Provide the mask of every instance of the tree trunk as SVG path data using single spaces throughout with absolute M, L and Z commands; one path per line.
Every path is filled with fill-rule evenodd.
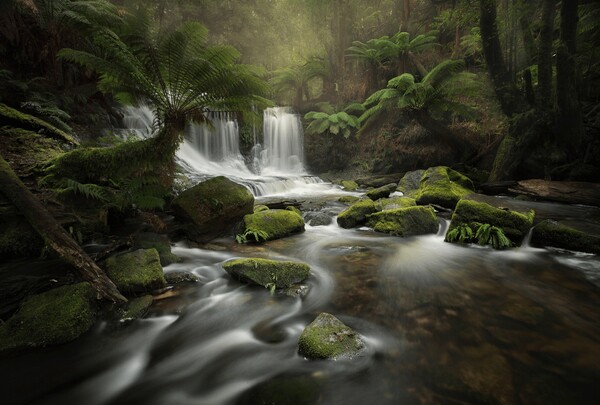
M 583 124 L 576 83 L 576 67 L 575 63 L 578 1 L 571 0 L 569 1 L 562 1 L 561 12 L 560 43 L 557 52 L 556 66 L 557 70 L 557 95 L 559 143 L 563 145 L 574 159 L 581 143 L 583 132 Z
M 405 31 L 408 32 L 408 30 L 410 18 L 411 9 L 410 0 L 404 0 L 403 3 L 402 24 L 401 31 Z
M 443 143 L 447 145 L 456 151 L 468 152 L 468 145 L 461 136 L 453 131 L 441 122 L 431 117 L 431 116 L 427 111 L 423 110 L 418 112 L 415 117 L 418 123 L 424 128 L 435 135 Z
M 554 23 L 554 19 L 556 4 L 556 0 L 544 0 L 542 8 L 542 22 L 540 34 L 538 53 L 538 94 L 537 105 L 541 112 L 547 112 L 551 110 L 553 102 L 552 101 L 552 50 Z
M 408 58 L 410 59 L 411 63 L 415 66 L 422 77 L 426 76 L 428 72 L 427 71 L 423 65 L 414 54 L 413 52 L 409 51 L 407 51 Z
M 117 303 L 127 302 L 126 298 L 121 295 L 117 288 L 99 267 L 89 257 L 45 208 L 39 200 L 28 190 L 1 155 L 0 156 L 0 189 L 13 205 L 18 208 L 32 226 L 44 240 L 46 244 L 59 254 L 62 259 L 77 269 L 82 277 L 94 287 L 99 297 Z

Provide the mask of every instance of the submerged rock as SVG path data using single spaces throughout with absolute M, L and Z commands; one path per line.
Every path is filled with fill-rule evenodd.
M 166 287 L 166 283 L 160 262 L 160 258 L 156 249 L 140 249 L 133 252 L 122 253 L 109 257 L 106 262 L 106 271 L 108 276 L 115 284 L 120 291 L 125 293 L 146 292 Z
M 182 271 L 171 271 L 164 274 L 166 282 L 170 285 L 182 283 L 186 282 L 190 282 L 192 283 L 200 281 L 199 277 L 193 273 L 188 271 L 180 270 Z
M 303 232 L 305 224 L 302 216 L 290 210 L 273 209 L 266 211 L 262 211 L 247 215 L 243 217 L 244 229 L 243 234 L 247 241 L 267 241 L 282 238 L 297 233 Z
M 325 226 L 331 224 L 332 220 L 333 220 L 331 216 L 323 212 L 317 211 L 312 211 L 314 212 L 309 212 L 304 215 L 304 219 L 306 223 L 312 226 Z
M 229 261 L 223 264 L 224 269 L 229 275 L 238 280 L 247 283 L 260 285 L 266 288 L 285 288 L 290 287 L 308 278 L 310 274 L 310 267 L 306 264 L 298 262 L 286 261 L 279 261 L 257 258 L 243 258 Z
M 183 192 L 173 200 L 172 207 L 177 217 L 192 223 L 185 229 L 189 238 L 198 242 L 205 242 L 215 237 L 225 235 L 232 229 L 233 225 L 245 215 L 253 213 L 254 205 L 254 198 L 251 192 L 243 186 L 233 182 L 225 177 L 219 176 L 203 182 Z
M 474 187 L 470 179 L 456 171 L 444 166 L 439 166 L 428 169 L 424 172 L 419 184 L 419 188 L 410 195 L 416 199 L 418 205 L 435 204 L 447 208 L 454 209 L 459 200 L 469 194 L 473 193 Z
M 382 198 L 386 198 L 390 196 L 390 194 L 396 191 L 397 184 L 395 183 L 389 183 L 389 184 L 379 187 L 368 192 L 366 194 L 367 197 L 374 201 L 378 200 Z
M 78 284 L 63 286 L 26 299 L 18 312 L 5 323 L 0 326 L 0 351 L 30 347 L 37 347 L 68 342 L 75 339 L 92 327 L 96 319 L 96 293 L 89 283 L 83 282 Z
M 548 246 L 589 253 L 600 254 L 600 237 L 586 233 L 551 220 L 545 220 L 536 225 L 532 231 L 531 244 L 535 246 L 544 247 Z
M 147 313 L 149 309 L 153 302 L 153 297 L 150 295 L 146 295 L 141 297 L 129 300 L 127 304 L 127 308 L 123 311 L 121 317 L 121 321 L 127 321 L 135 319 L 143 318 Z
M 415 207 L 399 208 L 393 209 L 375 213 L 367 216 L 367 225 L 371 227 L 376 231 L 398 236 L 407 236 L 436 233 L 439 225 L 432 207 L 413 206 Z
M 156 249 L 160 257 L 160 262 L 163 267 L 173 263 L 177 263 L 182 260 L 171 252 L 171 247 L 169 239 L 166 235 L 148 232 L 142 232 L 144 233 L 139 233 L 134 236 L 132 246 L 132 250 L 143 249 L 148 249 L 152 248 Z
M 514 211 L 497 208 L 485 203 L 466 199 L 461 199 L 457 205 L 452 217 L 448 232 L 461 225 L 468 225 L 474 230 L 478 228 L 473 223 L 488 224 L 501 228 L 506 236 L 515 244 L 520 244 L 529 231 L 532 226 L 534 217 L 534 211 L 532 210 L 527 214 L 525 214 Z
M 365 346 L 359 334 L 332 315 L 327 313 L 320 313 L 313 322 L 306 327 L 300 336 L 299 341 L 299 353 L 303 356 L 310 359 L 324 359 L 351 358 L 359 355 Z
M 353 204 L 339 214 L 337 220 L 338 225 L 343 228 L 350 228 L 360 226 L 366 224 L 367 215 L 368 215 L 378 211 L 374 203 L 371 199 L 364 199 Z

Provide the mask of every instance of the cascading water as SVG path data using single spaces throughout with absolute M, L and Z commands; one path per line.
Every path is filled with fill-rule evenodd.
M 299 117 L 288 107 L 267 108 L 264 112 L 264 149 L 262 152 L 262 173 L 279 175 L 284 174 L 307 174 L 304 165 L 303 130 Z

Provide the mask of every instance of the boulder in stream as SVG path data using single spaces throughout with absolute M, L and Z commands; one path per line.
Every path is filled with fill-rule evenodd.
M 413 207 L 399 208 L 383 211 L 368 215 L 367 220 L 367 225 L 371 227 L 376 231 L 398 236 L 407 236 L 436 233 L 439 225 L 435 213 L 431 207 L 415 206 Z
M 419 187 L 420 181 L 424 174 L 426 170 L 417 170 L 411 171 L 406 173 L 400 180 L 397 187 L 397 191 L 402 192 L 405 196 L 412 192 L 416 191 Z
M 417 204 L 421 205 L 434 204 L 450 209 L 454 209 L 459 200 L 469 194 L 473 193 L 474 186 L 470 179 L 456 171 L 444 166 L 440 166 L 427 169 L 422 176 L 419 184 L 419 188 L 410 195 L 416 199 Z
M 178 284 L 183 283 L 192 283 L 199 282 L 200 278 L 192 272 L 183 270 L 178 270 L 176 271 L 170 271 L 165 273 L 164 275 L 166 282 L 170 285 Z
M 141 232 L 133 236 L 132 250 L 143 249 L 148 249 L 152 248 L 156 249 L 160 257 L 160 262 L 163 267 L 173 263 L 177 263 L 182 260 L 171 252 L 171 246 L 168 237 L 165 235 L 149 232 Z
M 382 211 L 389 210 L 397 208 L 405 208 L 413 206 L 416 206 L 416 200 L 412 198 L 400 196 L 398 197 L 382 198 L 375 203 L 376 207 Z
M 374 203 L 371 199 L 363 199 L 353 204 L 339 214 L 337 220 L 338 225 L 343 228 L 351 228 L 366 224 L 367 215 L 371 214 L 378 211 Z
M 24 301 L 19 311 L 0 326 L 0 352 L 4 351 L 29 347 L 40 347 L 53 344 L 65 343 L 75 339 L 92 327 L 96 319 L 96 293 L 89 283 L 83 282 L 77 284 L 62 286 L 37 295 L 32 296 Z
M 244 215 L 253 213 L 254 207 L 254 196 L 247 188 L 232 181 L 223 176 L 219 176 L 205 181 L 179 194 L 173 201 L 172 206 L 176 216 L 185 221 L 192 221 L 186 229 L 187 236 L 191 239 L 198 242 L 207 242 L 215 237 L 227 234 Z
M 272 240 L 281 238 L 305 231 L 305 225 L 304 220 L 301 215 L 293 211 L 285 209 L 270 209 L 270 210 L 258 212 L 244 216 L 243 220 L 244 230 L 242 234 L 237 236 L 239 241 L 254 241 L 258 242 Z
M 571 250 L 596 254 L 600 254 L 600 237 L 583 232 L 552 220 L 545 220 L 536 225 L 532 231 L 531 244 L 535 246 L 544 247 L 548 246 Z
M 306 223 L 312 226 L 325 226 L 331 224 L 332 220 L 331 216 L 324 212 L 318 211 L 313 211 L 305 213 L 304 218 Z
M 106 264 L 106 271 L 108 276 L 122 293 L 127 293 L 146 292 L 166 287 L 166 283 L 157 250 L 153 249 L 140 249 L 132 252 L 128 252 L 115 255 L 107 259 Z
M 341 186 L 342 186 L 344 190 L 350 191 L 354 191 L 358 189 L 359 186 L 358 185 L 355 181 L 349 180 L 342 180 L 341 182 Z
M 327 313 L 320 313 L 315 320 L 304 329 L 299 338 L 299 353 L 303 356 L 309 359 L 327 359 L 350 358 L 357 356 L 362 352 L 365 346 L 359 334 L 332 315 Z
M 396 191 L 397 184 L 395 183 L 390 183 L 372 190 L 366 193 L 367 197 L 374 201 L 378 200 L 382 198 L 386 198 L 390 196 L 390 194 Z
M 260 285 L 266 288 L 277 288 L 277 289 L 290 287 L 308 278 L 310 274 L 310 267 L 304 263 L 288 261 L 278 261 L 259 258 L 243 258 L 227 261 L 223 265 L 224 270 L 232 277 L 240 281 L 247 283 Z

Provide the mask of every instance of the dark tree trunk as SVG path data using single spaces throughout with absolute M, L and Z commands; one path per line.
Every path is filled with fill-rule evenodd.
M 4 159 L 0 155 L 0 190 L 22 214 L 43 239 L 47 245 L 55 251 L 65 261 L 77 269 L 82 277 L 94 287 L 99 297 L 117 303 L 127 302 L 126 298 L 121 295 L 117 288 L 99 267 L 90 258 L 45 208 L 42 204 L 25 186 Z
M 453 131 L 445 124 L 431 117 L 431 116 L 425 109 L 417 113 L 415 117 L 418 123 L 424 128 L 433 134 L 444 144 L 456 151 L 460 151 L 464 154 L 469 152 L 469 148 L 464 139 L 458 134 Z
M 569 1 L 562 1 L 561 12 L 560 43 L 557 52 L 557 95 L 559 143 L 566 147 L 572 157 L 575 157 L 582 140 L 583 130 L 582 117 L 576 83 L 576 63 L 575 63 L 578 1 L 571 0 Z
M 541 112 L 547 112 L 551 110 L 552 106 L 552 50 L 554 23 L 554 19 L 556 4 L 556 0 L 543 0 L 542 13 L 542 22 L 540 34 L 538 53 L 538 98 L 537 106 Z

